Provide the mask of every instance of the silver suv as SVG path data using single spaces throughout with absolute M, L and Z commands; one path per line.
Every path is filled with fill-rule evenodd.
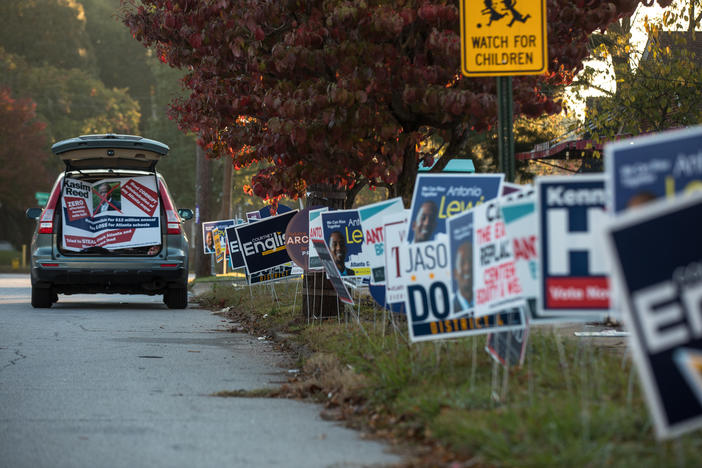
M 177 210 L 163 178 L 155 169 L 157 162 L 168 153 L 170 147 L 160 142 L 130 135 L 101 134 L 82 136 L 58 142 L 52 146 L 52 151 L 65 162 L 65 171 L 56 179 L 45 209 L 31 208 L 26 211 L 29 218 L 38 220 L 31 244 L 31 305 L 36 308 L 47 308 L 58 301 L 58 294 L 91 293 L 109 293 L 163 295 L 164 303 L 170 308 L 181 309 L 187 307 L 188 241 L 182 226 L 183 221 L 193 218 L 190 209 Z

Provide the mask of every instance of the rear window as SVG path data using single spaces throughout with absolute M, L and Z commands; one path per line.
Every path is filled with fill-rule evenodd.
M 158 195 L 165 187 L 161 178 L 154 173 L 137 171 L 128 173 L 112 171 L 69 171 L 57 188 L 62 194 L 57 206 L 55 223 L 57 248 L 65 255 L 88 255 L 155 256 L 161 251 L 164 229 L 164 203 Z

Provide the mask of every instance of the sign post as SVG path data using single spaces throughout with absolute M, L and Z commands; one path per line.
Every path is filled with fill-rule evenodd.
M 498 120 L 498 147 L 500 170 L 505 173 L 507 181 L 513 182 L 515 177 L 513 118 L 512 75 L 538 75 L 547 72 L 547 47 L 546 0 L 499 0 L 461 0 L 461 66 L 463 75 L 470 77 L 497 76 Z

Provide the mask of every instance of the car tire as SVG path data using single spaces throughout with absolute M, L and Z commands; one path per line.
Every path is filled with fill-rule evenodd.
M 41 288 L 32 286 L 31 299 L 31 303 L 32 307 L 37 308 L 49 308 L 52 306 L 53 292 L 51 288 Z
M 186 309 L 188 302 L 187 291 L 187 287 L 173 287 L 167 289 L 164 293 L 164 302 L 168 308 L 173 309 Z

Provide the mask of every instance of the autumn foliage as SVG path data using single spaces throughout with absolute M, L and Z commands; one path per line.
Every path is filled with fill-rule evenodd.
M 213 155 L 228 155 L 237 168 L 259 161 L 272 163 L 253 177 L 252 192 L 263 198 L 303 195 L 309 183 L 330 183 L 350 188 L 363 184 L 389 186 L 393 195 L 410 196 L 420 160 L 433 164 L 436 150 L 424 152 L 428 138 L 441 142 L 438 149 L 445 155 L 435 169 L 439 169 L 458 153 L 467 137 L 495 126 L 497 109 L 494 78 L 468 79 L 460 75 L 459 7 L 457 1 L 398 0 L 392 1 L 291 0 L 146 0 L 125 10 L 124 20 L 137 40 L 154 47 L 163 61 L 189 72 L 183 83 L 190 91 L 189 98 L 172 103 L 171 113 L 183 130 L 198 132 L 201 144 Z M 592 31 L 634 11 L 638 0 L 549 0 L 548 7 L 549 74 L 514 79 L 514 108 L 517 115 L 536 116 L 561 110 L 553 90 L 570 82 L 587 55 L 587 38 Z
M 50 182 L 44 165 L 49 155 L 46 138 L 43 132 L 45 124 L 37 120 L 35 112 L 36 104 L 28 99 L 15 99 L 7 88 L 0 88 L 0 157 L 0 178 L 3 182 L 0 186 L 0 206 L 7 208 L 25 209 L 36 204 L 33 194 L 37 191 L 46 191 Z

